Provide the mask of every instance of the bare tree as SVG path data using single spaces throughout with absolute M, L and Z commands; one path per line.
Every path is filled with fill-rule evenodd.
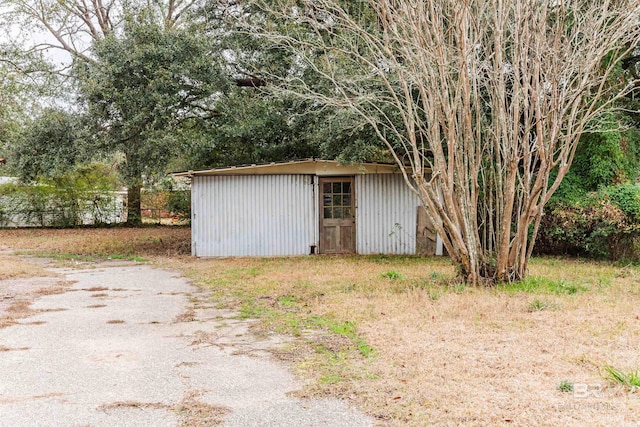
M 33 49 L 58 49 L 66 51 L 75 59 L 89 62 L 93 60 L 90 51 L 92 42 L 99 40 L 112 33 L 121 31 L 126 12 L 144 9 L 149 13 L 153 13 L 156 18 L 167 30 L 183 23 L 185 12 L 202 5 L 202 0 L 164 0 L 148 2 L 143 0 L 6 0 L 4 7 L 4 14 L 9 24 L 36 35 L 39 43 L 29 47 Z
M 462 278 L 472 284 L 519 280 L 525 276 L 544 207 L 571 166 L 579 137 L 601 113 L 613 107 L 617 99 L 632 91 L 635 83 L 615 74 L 620 62 L 640 41 L 640 2 L 634 0 L 319 0 L 297 1 L 259 1 L 262 10 L 286 24 L 273 31 L 269 25 L 247 25 L 247 30 L 288 51 L 317 76 L 315 85 L 306 84 L 295 72 L 285 76 L 269 76 L 280 81 L 280 89 L 323 104 L 355 111 L 371 126 L 391 151 L 408 184 L 421 199 L 454 263 L 459 265 Z

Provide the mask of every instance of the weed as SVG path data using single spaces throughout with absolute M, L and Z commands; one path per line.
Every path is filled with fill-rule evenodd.
M 357 345 L 358 351 L 362 356 L 367 357 L 371 357 L 375 356 L 375 350 L 365 342 L 361 339 L 357 339 Z
M 467 286 L 466 284 L 462 282 L 457 282 L 459 283 L 454 283 L 451 287 L 453 292 L 457 294 L 461 294 L 462 293 L 466 290 Z
M 296 300 L 297 299 L 293 296 L 287 295 L 289 296 L 282 296 L 278 298 L 278 303 L 282 306 L 288 308 L 295 306 Z
M 611 278 L 609 277 L 598 277 L 597 281 L 597 285 L 599 289 L 604 289 L 610 287 L 611 283 Z
M 320 377 L 319 381 L 322 383 L 329 384 L 336 384 L 345 380 L 344 378 L 336 374 L 329 374 L 321 377 Z
M 546 310 L 556 310 L 560 307 L 558 305 L 552 302 L 547 301 L 543 300 L 536 299 L 530 303 L 527 308 L 527 311 L 532 312 L 534 312 Z
M 541 277 L 533 276 L 529 276 L 524 279 L 516 282 L 500 284 L 497 288 L 510 292 L 539 293 L 548 293 L 572 295 L 587 289 L 583 286 L 578 285 L 562 280 L 553 280 Z
M 566 294 L 571 295 L 575 294 L 579 291 L 585 288 L 577 285 L 566 282 L 563 279 L 558 281 L 549 281 L 549 288 L 553 293 L 560 294 Z
M 246 302 L 241 306 L 239 315 L 240 319 L 262 318 L 267 317 L 273 317 L 276 313 L 266 307 L 257 305 L 252 302 Z
M 393 280 L 402 279 L 406 277 L 401 273 L 394 270 L 390 270 L 380 275 L 383 278 Z
M 146 262 L 149 260 L 145 258 L 144 257 L 132 255 L 117 254 L 113 254 L 108 256 L 107 257 L 108 260 L 123 260 L 139 262 Z
M 608 365 L 603 368 L 605 372 L 605 379 L 610 381 L 627 387 L 633 390 L 640 389 L 640 371 L 638 370 L 632 371 L 627 374 L 625 374 L 621 371 L 611 366 Z
M 574 388 L 573 383 L 567 380 L 562 380 L 558 386 L 557 389 L 562 392 L 569 392 L 573 391 Z
M 440 299 L 442 297 L 442 293 L 440 290 L 436 289 L 429 289 L 428 292 L 429 297 L 432 301 L 436 301 Z

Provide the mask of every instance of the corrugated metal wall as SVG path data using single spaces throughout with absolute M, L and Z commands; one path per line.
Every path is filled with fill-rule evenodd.
M 314 245 L 317 226 L 315 209 L 314 186 L 310 175 L 263 175 L 261 176 L 194 176 L 192 183 L 192 254 L 198 256 L 255 256 L 300 255 L 309 254 L 310 246 Z
M 419 199 L 406 185 L 401 174 L 383 174 L 377 175 L 371 174 L 369 175 L 357 175 L 355 183 L 356 187 L 357 215 L 356 246 L 359 254 L 415 254 L 416 247 L 417 207 L 419 203 Z

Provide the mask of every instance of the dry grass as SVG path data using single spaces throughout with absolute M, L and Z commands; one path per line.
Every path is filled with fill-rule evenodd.
M 19 351 L 25 351 L 31 349 L 28 347 L 12 348 L 0 345 L 0 352 Z
M 55 284 L 51 286 L 39 289 L 34 292 L 34 294 L 42 296 L 47 295 L 52 295 L 65 293 L 69 291 L 69 288 L 77 281 L 60 281 Z
M 97 294 L 92 294 L 91 297 L 98 298 L 102 298 L 107 297 L 110 295 L 106 293 L 95 293 Z
M 103 404 L 97 407 L 97 409 L 104 412 L 108 412 L 113 410 L 122 409 L 132 408 L 139 409 L 168 409 L 168 406 L 162 403 L 154 402 L 125 401 L 118 401 L 110 403 L 106 404 Z
M 35 277 L 50 276 L 51 274 L 41 267 L 21 260 L 13 256 L 0 255 L 0 265 L 2 266 L 0 270 L 0 280 L 19 278 Z
M 11 326 L 17 324 L 19 319 L 25 318 L 37 313 L 38 312 L 30 308 L 31 301 L 27 300 L 19 300 L 10 303 L 8 307 L 3 311 L 5 312 L 0 312 L 0 328 Z
M 619 268 L 603 263 L 553 259 L 534 259 L 530 275 L 539 278 L 518 286 L 504 286 L 493 289 L 470 289 L 455 283 L 453 269 L 447 260 L 394 257 L 312 257 L 304 258 L 199 260 L 178 259 L 168 262 L 220 298 L 234 295 L 244 317 L 261 317 L 262 327 L 299 336 L 298 342 L 278 355 L 292 363 L 310 384 L 303 394 L 309 396 L 335 395 L 348 399 L 375 417 L 383 425 L 485 425 L 489 426 L 506 425 L 634 425 L 640 410 L 640 395 L 623 393 L 603 379 L 601 370 L 606 364 L 633 370 L 640 366 L 640 275 L 635 267 Z M 563 380 L 592 387 L 587 399 L 556 389 Z M 530 311 L 530 305 L 537 299 L 553 304 L 554 310 Z
M 603 376 L 603 366 L 613 366 L 627 373 L 640 368 L 640 270 L 632 266 L 620 268 L 604 263 L 557 259 L 533 259 L 530 273 L 534 278 L 522 284 L 491 289 L 470 289 L 455 283 L 453 266 L 445 259 L 398 257 L 312 257 L 265 259 L 199 259 L 175 257 L 155 260 L 162 265 L 182 271 L 222 305 L 239 309 L 242 317 L 260 317 L 256 332 L 273 330 L 298 337 L 295 343 L 278 354 L 308 380 L 304 396 L 334 395 L 347 399 L 376 418 L 381 425 L 488 426 L 558 426 L 562 425 L 637 426 L 640 409 L 640 395 L 608 383 Z M 77 252 L 90 252 L 91 243 L 80 242 L 77 235 L 68 241 Z M 215 408 L 200 408 L 193 398 L 193 413 L 216 413 Z M 557 390 L 563 381 L 575 384 L 573 393 Z M 138 252 L 133 243 L 130 254 L 152 257 L 154 251 Z M 81 230 L 86 240 L 94 240 L 91 233 L 102 234 L 100 230 Z M 57 253 L 71 253 L 70 249 L 58 244 Z M 116 247 L 119 243 L 102 243 L 102 247 Z M 24 248 L 31 246 L 28 240 L 20 240 Z M 158 240 L 165 229 L 155 230 Z M 116 232 L 111 238 L 122 240 Z M 165 255 L 161 249 L 154 254 Z
M 46 255 L 75 255 L 87 257 L 109 257 L 115 259 L 133 257 L 171 256 L 190 253 L 190 228 L 168 226 L 164 227 L 89 229 L 90 228 L 61 230 L 53 229 L 6 229 L 0 230 L 0 240 L 2 244 L 17 250 L 28 251 Z
M 145 409 L 163 409 L 169 411 L 173 411 L 178 416 L 181 427 L 211 427 L 221 425 L 224 420 L 224 416 L 230 412 L 229 408 L 207 404 L 202 402 L 197 399 L 204 391 L 193 390 L 188 392 L 182 400 L 177 404 L 172 406 L 166 404 L 155 402 L 121 401 L 101 405 L 96 409 L 106 412 L 121 409 L 127 409 L 131 408 L 144 410 Z
M 206 391 L 203 390 L 193 390 L 188 392 L 182 401 L 172 409 L 177 413 L 181 420 L 181 427 L 210 427 L 222 425 L 224 421 L 224 417 L 231 411 L 228 408 L 209 404 L 201 402 L 198 398 Z
M 175 323 L 192 322 L 196 320 L 196 316 L 195 311 L 193 307 L 187 307 L 184 312 L 183 312 L 176 316 L 174 320 L 172 321 Z

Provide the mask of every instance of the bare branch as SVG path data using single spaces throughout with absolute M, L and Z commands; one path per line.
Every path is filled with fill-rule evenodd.
M 386 145 L 406 177 L 407 184 L 420 196 L 452 259 L 461 266 L 463 277 L 472 283 L 523 278 L 545 204 L 557 188 L 571 165 L 580 136 L 595 119 L 610 109 L 638 83 L 614 84 L 612 76 L 621 60 L 632 57 L 640 39 L 640 3 L 636 0 L 596 1 L 570 0 L 365 0 L 350 2 L 332 0 L 297 2 L 295 0 L 258 1 L 265 13 L 287 23 L 285 27 L 246 26 L 247 33 L 260 34 L 265 41 L 288 51 L 304 69 L 318 80 L 312 87 L 295 75 L 264 75 L 271 82 L 278 83 L 281 91 L 326 105 L 352 110 L 368 122 Z M 425 164 L 431 168 L 431 176 L 424 173 Z

